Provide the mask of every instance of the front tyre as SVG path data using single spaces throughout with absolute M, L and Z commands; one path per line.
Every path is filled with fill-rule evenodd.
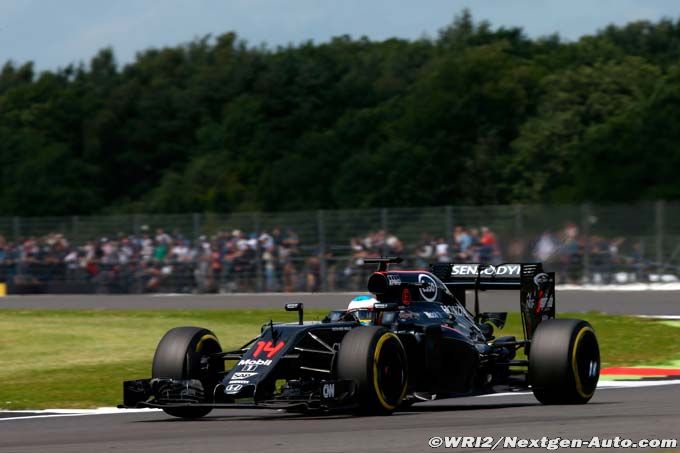
M 592 398 L 599 380 L 600 364 L 600 355 L 598 342 L 592 326 L 586 321 L 574 319 L 555 319 L 542 322 L 537 329 L 532 339 L 529 354 L 529 381 L 535 396 L 542 404 L 585 404 Z
M 357 386 L 357 398 L 359 412 L 367 414 L 377 414 L 384 415 L 392 413 L 402 402 L 406 393 L 408 368 L 406 354 L 403 346 L 397 335 L 382 328 L 374 327 L 358 327 L 347 333 L 341 342 L 337 358 L 337 368 L 338 378 L 342 380 L 353 380 Z
M 202 360 L 205 356 L 223 351 L 217 338 L 210 330 L 197 327 L 176 327 L 166 333 L 157 346 L 152 365 L 152 378 L 159 378 L 185 380 L 194 379 L 200 380 L 206 392 L 210 392 L 218 382 L 218 371 L 224 371 L 224 363 L 220 361 L 222 369 L 214 369 L 209 372 L 205 371 L 202 366 Z M 163 409 L 165 413 L 176 417 L 193 419 L 202 417 L 208 414 L 212 409 L 203 407 L 184 407 Z

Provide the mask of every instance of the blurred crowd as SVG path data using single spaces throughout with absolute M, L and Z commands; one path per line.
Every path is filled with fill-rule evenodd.
M 596 284 L 626 283 L 646 280 L 654 264 L 644 259 L 641 243 L 625 244 L 625 237 L 607 238 L 594 235 L 582 235 L 576 223 L 568 223 L 559 231 L 545 231 L 539 236 L 529 240 L 513 238 L 504 243 L 500 242 L 496 233 L 486 226 L 469 228 L 462 226 L 455 227 L 450 237 L 422 234 L 419 242 L 411 248 L 406 247 L 398 237 L 383 230 L 372 232 L 363 237 L 352 238 L 350 246 L 352 258 L 342 270 L 339 287 L 355 288 L 366 278 L 367 272 L 362 266 L 363 258 L 386 256 L 401 256 L 408 259 L 401 267 L 413 267 L 426 269 L 433 262 L 446 262 L 496 264 L 507 262 L 543 262 L 545 268 L 556 272 L 559 283 L 581 284 L 586 280 Z M 624 244 L 628 246 L 626 252 L 622 251 Z M 583 275 L 587 268 L 588 275 Z
M 150 292 L 187 293 L 277 291 L 362 290 L 370 269 L 362 265 L 364 257 L 399 256 L 406 258 L 405 267 L 427 268 L 432 262 L 473 262 L 488 263 L 540 261 L 557 273 L 561 283 L 582 283 L 585 277 L 596 283 L 612 283 L 624 273 L 627 281 L 641 281 L 650 266 L 644 259 L 640 244 L 627 244 L 627 253 L 621 253 L 626 239 L 583 235 L 576 224 L 568 223 L 560 231 L 547 231 L 528 241 L 515 238 L 502 243 L 492 228 L 456 226 L 448 237 L 423 234 L 416 244 L 407 244 L 394 234 L 382 229 L 351 239 L 348 246 L 327 246 L 321 251 L 318 244 L 302 244 L 294 229 L 275 228 L 269 231 L 244 232 L 237 229 L 222 231 L 209 237 L 201 236 L 193 240 L 177 232 L 166 232 L 163 228 L 134 235 L 121 234 L 77 244 L 59 233 L 8 241 L 0 235 L 0 280 L 28 292 L 65 292 L 140 293 Z M 587 267 L 589 276 L 583 275 Z
M 168 233 L 162 229 L 137 235 L 120 234 L 113 238 L 104 237 L 81 244 L 72 243 L 62 234 L 49 234 L 43 237 L 31 237 L 10 243 L 0 235 L 0 281 L 28 289 L 42 289 L 46 292 L 78 292 L 79 287 L 91 288 L 94 292 L 111 293 L 174 292 L 179 293 L 197 292 L 274 291 L 292 291 L 296 289 L 297 267 L 293 262 L 300 258 L 299 239 L 295 231 L 275 229 L 269 232 L 245 233 L 237 229 L 218 233 L 210 237 L 202 236 L 193 241 L 176 232 Z M 255 287 L 258 282 L 262 282 L 263 288 Z

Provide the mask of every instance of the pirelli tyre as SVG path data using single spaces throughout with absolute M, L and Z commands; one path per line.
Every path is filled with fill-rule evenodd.
M 208 374 L 202 368 L 201 361 L 203 357 L 213 353 L 221 352 L 221 347 L 217 338 L 210 330 L 197 327 L 177 327 L 168 331 L 160 341 L 156 349 L 152 365 L 152 378 L 181 379 L 181 380 L 196 379 L 200 380 L 204 388 L 209 392 L 214 388 L 218 380 L 217 372 L 224 371 L 224 363 L 220 361 L 222 369 L 214 369 Z M 210 412 L 212 408 L 197 407 L 163 409 L 167 414 L 177 417 L 193 419 L 203 417 Z
M 585 404 L 593 397 L 599 378 L 600 366 L 600 355 L 598 342 L 594 330 L 588 322 L 576 319 L 554 319 L 542 322 L 538 327 L 532 339 L 529 355 L 529 381 L 535 397 L 543 404 Z
M 358 411 L 365 414 L 386 415 L 391 413 L 401 405 L 407 389 L 408 371 L 407 357 L 403 346 L 397 335 L 380 327 L 366 327 L 356 328 L 347 333 L 341 342 L 336 362 L 338 378 L 353 380 L 357 386 L 357 393 Z

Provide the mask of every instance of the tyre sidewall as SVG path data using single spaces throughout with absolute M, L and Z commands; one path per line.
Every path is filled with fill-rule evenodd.
M 599 367 L 600 363 L 599 348 L 594 330 L 588 322 L 574 319 L 545 320 L 538 328 L 532 340 L 529 361 L 529 380 L 534 394 L 538 400 L 545 404 L 581 404 L 590 400 L 594 393 L 599 377 Z M 595 376 L 583 375 L 584 368 L 583 359 L 597 361 L 597 372 Z
M 388 414 L 394 411 L 402 402 L 406 392 L 408 371 L 407 357 L 402 344 L 397 335 L 383 328 L 377 327 L 358 327 L 348 333 L 341 344 L 337 362 L 337 371 L 339 379 L 348 379 L 354 381 L 357 386 L 357 398 L 360 412 L 370 414 Z M 386 383 L 380 381 L 380 374 L 378 370 L 379 362 L 387 359 L 383 354 L 398 354 L 398 358 L 390 359 L 401 365 L 401 380 L 392 391 L 390 396 L 385 394 Z
M 207 354 L 221 351 L 221 347 L 217 338 L 210 330 L 197 327 L 177 327 L 167 332 L 157 346 L 152 365 L 152 378 L 159 378 L 185 380 L 192 379 L 200 380 L 206 393 L 206 398 L 210 393 L 211 389 L 218 383 L 218 371 L 224 371 L 224 363 L 220 362 L 211 370 L 215 372 L 207 375 L 201 370 L 201 358 Z M 164 410 L 167 414 L 182 418 L 199 418 L 209 413 L 212 408 L 198 407 L 165 408 Z
M 157 346 L 152 365 L 152 378 L 161 378 L 185 380 L 190 379 L 201 379 L 201 357 L 207 353 L 218 352 L 221 348 L 218 339 L 210 330 L 197 327 L 176 327 L 166 333 Z M 223 363 L 221 369 L 215 371 L 224 371 Z

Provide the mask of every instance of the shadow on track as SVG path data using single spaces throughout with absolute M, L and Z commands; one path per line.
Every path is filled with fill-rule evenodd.
M 535 406 L 539 406 L 542 404 L 535 402 L 522 402 L 518 403 L 497 403 L 468 405 L 454 404 L 421 405 L 414 405 L 401 411 L 401 413 L 416 412 L 414 413 L 422 412 L 459 411 L 482 410 L 513 408 Z
M 386 418 L 386 416 L 374 416 L 358 415 L 351 412 L 307 413 L 293 413 L 281 412 L 258 415 L 247 415 L 227 414 L 223 415 L 214 412 L 204 418 L 192 420 L 185 420 L 165 415 L 164 418 L 149 420 L 139 420 L 134 423 L 164 423 L 168 422 L 176 423 L 231 421 L 240 421 L 307 420 L 322 420 Z M 506 409 L 541 406 L 539 402 L 521 402 L 517 403 L 497 403 L 464 405 L 459 404 L 416 405 L 398 411 L 391 415 L 392 417 L 411 416 L 429 412 L 445 412 L 480 411 L 499 409 Z M 611 404 L 609 403 L 590 403 L 594 404 Z

